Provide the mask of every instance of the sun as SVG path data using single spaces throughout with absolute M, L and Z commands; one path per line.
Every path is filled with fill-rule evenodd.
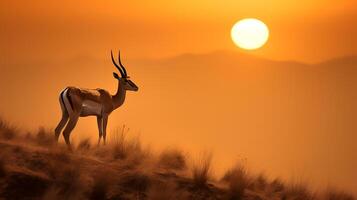
M 257 19 L 251 18 L 247 18 L 241 20 L 234 24 L 234 25 L 231 30 L 231 36 L 234 43 L 239 47 L 243 49 L 250 50 L 254 50 L 259 48 L 263 46 L 267 41 L 269 37 L 269 30 L 267 26 L 261 21 Z

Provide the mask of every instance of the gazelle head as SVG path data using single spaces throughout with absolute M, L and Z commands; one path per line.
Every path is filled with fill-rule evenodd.
M 127 73 L 125 67 L 122 65 L 120 57 L 120 52 L 119 50 L 118 56 L 119 66 L 115 61 L 112 51 L 111 52 L 111 57 L 112 61 L 115 66 L 119 71 L 121 75 L 121 78 L 117 73 L 113 72 L 113 74 L 114 78 L 118 79 L 118 80 L 122 86 L 123 85 L 125 90 L 134 91 L 138 91 L 138 86 L 132 81 L 131 81 L 129 76 L 127 76 Z

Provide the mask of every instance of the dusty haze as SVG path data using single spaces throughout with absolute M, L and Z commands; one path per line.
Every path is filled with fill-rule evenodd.
M 0 74 L 0 112 L 3 117 L 24 129 L 35 129 L 39 126 L 55 127 L 60 117 L 58 94 L 65 87 L 70 85 L 91 88 L 105 88 L 114 94 L 117 84 L 112 75 L 114 68 L 109 58 L 110 49 L 121 49 L 124 63 L 132 79 L 140 88 L 138 93 L 129 93 L 124 106 L 113 113 L 109 120 L 108 131 L 126 124 L 133 134 L 140 134 L 144 142 L 156 147 L 179 146 L 189 151 L 199 151 L 203 149 L 212 149 L 219 164 L 216 168 L 225 169 L 238 159 L 245 159 L 254 170 L 263 171 L 270 176 L 280 176 L 284 178 L 297 177 L 310 180 L 317 185 L 334 185 L 355 192 L 357 176 L 356 133 L 355 119 L 357 96 L 356 92 L 357 60 L 353 55 L 357 53 L 355 36 L 357 32 L 356 3 L 352 1 L 342 1 L 337 4 L 332 1 L 320 1 L 296 3 L 276 0 L 264 6 L 257 1 L 248 4 L 229 1 L 225 4 L 199 1 L 195 3 L 185 2 L 171 4 L 159 1 L 149 5 L 133 1 L 129 3 L 110 1 L 102 4 L 94 1 L 51 3 L 40 1 L 20 4 L 2 0 L 0 7 Z M 258 17 L 270 26 L 271 37 L 266 46 L 248 54 L 237 49 L 230 40 L 229 32 L 233 23 L 242 17 Z M 72 134 L 73 138 L 97 137 L 96 118 L 82 118 Z

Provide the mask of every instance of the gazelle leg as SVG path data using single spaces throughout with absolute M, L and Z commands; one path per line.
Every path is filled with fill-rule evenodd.
M 108 118 L 108 116 L 104 116 L 103 119 L 103 123 L 102 121 L 103 125 L 103 142 L 105 146 L 106 143 L 106 133 Z
M 97 116 L 97 122 L 99 134 L 98 142 L 98 146 L 99 146 L 103 133 L 103 120 L 101 116 Z
M 68 120 L 69 116 L 67 115 L 69 114 L 64 111 L 62 114 L 62 118 L 59 123 L 55 129 L 55 140 L 58 141 L 59 136 L 62 130 L 66 124 Z
M 63 132 L 63 135 L 66 143 L 69 149 L 71 150 L 71 146 L 69 138 L 70 138 L 71 131 L 73 130 L 76 125 L 78 121 L 79 115 L 74 115 L 72 116 L 71 116 Z

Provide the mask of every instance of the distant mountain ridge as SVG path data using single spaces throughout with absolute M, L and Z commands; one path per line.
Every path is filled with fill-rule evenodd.
M 343 62 L 350 63 L 357 63 L 357 55 L 350 55 L 342 56 L 324 60 L 319 62 L 313 63 L 307 63 L 295 60 L 276 60 L 254 55 L 247 53 L 237 52 L 226 50 L 218 50 L 213 52 L 203 53 L 186 53 L 162 59 L 157 59 L 156 62 L 163 63 L 167 63 L 176 61 L 177 62 L 182 62 L 182 60 L 188 61 L 191 59 L 197 61 L 201 61 L 209 59 L 217 59 L 221 60 L 224 59 L 228 59 L 238 61 L 248 61 L 261 62 L 276 63 L 293 64 L 309 66 L 319 66 L 327 64 L 332 64 L 345 63 Z

